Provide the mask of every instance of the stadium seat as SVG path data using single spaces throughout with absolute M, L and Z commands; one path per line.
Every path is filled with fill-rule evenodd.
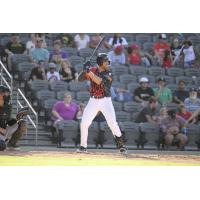
M 30 56 L 25 54 L 15 54 L 11 57 L 11 61 L 12 67 L 13 72 L 17 71 L 17 66 L 19 63 L 26 62 L 30 62 Z
M 41 91 L 37 91 L 36 94 L 36 99 L 38 100 L 39 106 L 40 108 L 44 108 L 44 100 L 50 99 L 54 99 L 55 97 L 55 92 L 47 90 L 39 90 Z
M 128 68 L 124 66 L 120 65 L 116 65 L 118 66 L 114 66 L 110 67 L 112 68 L 113 75 L 119 76 L 124 74 L 128 74 Z
M 103 140 L 101 144 L 101 141 L 98 140 L 101 138 L 97 138 L 100 136 L 97 134 L 104 134 L 104 132 L 100 132 L 100 128 L 97 122 L 92 122 L 92 123 L 89 128 L 88 131 L 89 135 L 88 133 L 88 147 L 94 148 L 95 146 L 96 148 L 100 145 L 102 148 L 103 146 L 104 141 Z
M 131 118 L 131 114 L 127 112 L 123 111 L 116 111 L 116 117 L 118 122 L 129 121 Z
M 148 71 L 149 75 L 156 76 L 161 76 L 165 75 L 165 69 L 161 67 L 154 66 L 150 66 L 152 67 L 149 67 Z
M 166 87 L 169 87 L 167 88 L 171 89 L 171 90 L 173 93 L 176 89 L 177 91 L 178 85 L 174 83 L 171 84 L 167 84 Z
M 196 77 L 200 76 L 200 70 L 196 68 L 187 68 L 183 71 L 185 72 L 185 76 L 189 76 L 190 77 L 195 76 Z
M 144 43 L 143 44 L 143 49 L 144 51 L 148 51 L 153 48 L 153 42 L 146 42 Z
M 64 91 L 68 90 L 68 88 L 69 84 L 67 82 L 61 81 L 54 81 L 49 84 L 50 90 L 57 92 L 58 91 Z
M 179 76 L 183 76 L 184 74 L 184 70 L 180 68 L 174 67 L 170 68 L 169 67 L 166 71 L 167 75 L 175 77 Z
M 148 68 L 143 66 L 136 66 L 130 65 L 129 68 L 130 74 L 138 76 L 138 75 L 142 75 L 145 76 L 148 72 Z
M 112 101 L 115 111 L 122 111 L 122 107 L 123 107 L 121 102 L 113 101 Z
M 187 133 L 188 137 L 188 145 L 187 145 L 189 148 L 194 147 L 192 148 L 197 147 L 197 142 L 199 142 L 200 140 L 200 136 L 199 131 L 200 133 L 200 129 L 199 125 L 193 124 L 189 124 L 188 129 L 188 135 Z
M 112 81 L 112 87 L 116 89 L 116 88 L 120 88 L 125 89 L 126 87 L 127 86 L 123 83 L 114 81 L 113 83 Z
M 194 82 L 192 78 L 187 76 L 177 76 L 176 78 L 175 76 L 176 83 L 177 85 L 180 80 L 184 80 L 187 86 L 188 85 L 193 85 Z
M 69 84 L 69 89 L 72 91 L 87 91 L 87 89 L 88 87 L 86 82 L 71 81 Z
M 136 42 L 140 43 L 151 42 L 151 36 L 147 34 L 139 34 L 137 35 L 136 36 Z
M 129 112 L 140 112 L 142 108 L 143 109 L 142 105 L 141 107 L 141 103 L 133 102 L 126 102 L 122 105 L 124 105 L 124 111 Z
M 73 67 L 77 64 L 84 63 L 84 58 L 79 56 L 70 56 L 68 59 Z
M 137 77 L 132 75 L 126 74 L 121 75 L 119 76 L 120 82 L 124 84 L 128 84 L 132 82 L 137 82 Z
M 137 83 L 129 83 L 128 85 L 127 83 L 127 88 L 129 92 L 133 94 L 135 90 L 135 89 L 139 87 L 139 84 Z
M 69 57 L 73 56 L 77 56 L 77 49 L 76 48 L 68 47 L 64 47 L 61 49 L 67 53 Z
M 59 100 L 63 100 L 64 98 L 64 94 L 68 91 L 60 91 L 56 92 L 56 98 Z M 76 97 L 76 96 L 75 92 L 70 91 L 70 93 L 72 97 L 73 101 Z
M 90 95 L 89 91 L 77 91 L 76 95 L 76 99 L 79 101 L 83 102 L 87 102 L 89 100 L 90 96 Z
M 174 103 L 170 102 L 172 103 L 167 103 L 166 102 L 165 107 L 167 107 L 167 109 L 172 109 L 177 111 L 178 107 L 178 104 Z
M 82 48 L 81 50 L 80 48 L 79 54 L 80 52 L 80 56 L 84 58 L 85 60 L 88 56 L 89 58 L 94 50 L 90 48 Z

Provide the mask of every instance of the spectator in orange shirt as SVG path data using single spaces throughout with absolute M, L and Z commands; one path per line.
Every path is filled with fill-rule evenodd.
M 128 51 L 128 63 L 131 65 L 138 65 L 140 64 L 140 60 L 141 60 L 138 46 L 135 44 L 133 44 L 128 48 L 127 53 Z
M 157 54 L 160 58 L 160 62 L 161 61 L 163 60 L 164 56 L 164 52 L 166 49 L 170 50 L 170 45 L 165 41 L 166 37 L 166 34 L 162 34 L 159 36 L 159 40 L 154 44 L 153 49 L 155 50 L 156 56 Z M 161 66 L 161 62 L 160 63 Z

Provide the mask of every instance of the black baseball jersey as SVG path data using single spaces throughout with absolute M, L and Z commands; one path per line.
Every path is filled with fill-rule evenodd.
M 102 77 L 102 83 L 99 85 L 92 81 L 91 80 L 91 85 L 90 92 L 91 96 L 98 97 L 110 97 L 111 95 L 110 89 L 111 87 L 112 81 L 111 81 L 108 79 L 109 77 L 112 78 L 112 73 L 111 69 L 110 69 L 100 72 L 99 71 L 98 67 L 93 67 L 89 70 L 91 71 L 96 75 L 100 77 L 101 79 Z

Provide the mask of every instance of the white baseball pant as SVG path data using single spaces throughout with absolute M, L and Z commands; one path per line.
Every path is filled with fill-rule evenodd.
M 115 111 L 111 100 L 111 97 L 105 97 L 100 99 L 96 99 L 91 97 L 89 100 L 89 101 L 84 110 L 80 126 L 81 134 L 81 143 L 80 145 L 86 148 L 87 148 L 88 129 L 92 122 L 95 117 L 100 110 L 105 117 L 105 118 L 114 136 L 120 137 L 121 136 L 121 132 L 120 130 L 117 122 L 116 119 Z

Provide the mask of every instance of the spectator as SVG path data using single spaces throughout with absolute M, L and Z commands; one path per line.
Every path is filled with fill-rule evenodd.
M 168 116 L 167 111 L 168 111 L 167 107 L 162 107 L 159 112 L 159 116 L 158 114 L 155 118 L 155 121 L 159 124 L 160 124 L 162 120 L 166 118 Z
M 79 52 L 80 49 L 89 47 L 90 37 L 87 35 L 83 33 L 81 33 L 77 34 L 74 38 L 74 41 L 76 45 L 76 47 L 78 50 Z
M 42 48 L 46 48 L 45 49 L 47 48 L 46 37 L 46 33 L 37 33 L 36 35 L 37 39 L 42 39 Z
M 63 60 L 61 63 L 61 67 L 59 71 L 60 77 L 62 81 L 70 82 L 71 80 L 75 80 L 78 75 L 78 74 L 75 69 L 71 66 L 71 63 L 67 60 Z
M 190 41 L 186 40 L 187 41 L 184 41 L 183 45 L 184 45 L 183 49 L 182 53 L 183 51 L 184 63 L 184 67 L 191 67 L 193 65 L 196 58 L 193 47 L 192 43 Z
M 63 33 L 59 34 L 56 38 L 56 40 L 60 40 L 63 46 L 72 47 L 76 46 L 74 44 L 74 43 L 72 35 L 68 33 Z
M 11 39 L 11 41 L 6 44 L 5 47 L 5 51 L 7 58 L 8 69 L 11 73 L 12 70 L 11 61 L 13 55 L 16 54 L 21 54 L 26 53 L 26 49 L 24 44 L 20 42 L 20 38 L 18 34 L 12 34 Z
M 109 39 L 108 43 L 110 48 L 112 48 L 116 46 L 122 45 L 124 48 L 128 46 L 128 44 L 125 38 L 123 37 L 121 37 L 121 33 L 115 33 L 114 36 Z
M 26 46 L 27 54 L 30 54 L 30 51 L 35 48 L 36 44 L 36 38 L 37 40 L 36 35 L 37 34 L 32 33 L 31 35 L 30 33 L 30 39 L 32 40 L 28 41 L 27 40 Z
M 198 110 L 195 110 L 187 121 L 189 123 L 195 124 L 193 123 L 198 124 L 200 120 L 200 108 L 196 109 Z
M 108 53 L 109 59 L 110 59 L 112 64 L 120 64 L 124 65 L 126 63 L 126 59 L 125 54 L 123 51 L 123 46 L 121 45 L 117 46 L 115 46 L 113 51 L 111 51 Z
M 173 59 L 177 56 L 179 55 L 181 48 L 181 44 L 180 46 L 178 38 L 174 38 L 171 44 L 170 48 L 171 54 Z
M 115 88 L 114 91 L 115 95 L 113 99 L 117 101 L 127 102 L 128 101 L 132 101 L 132 97 L 133 98 L 131 94 L 130 95 L 129 91 L 123 88 Z M 112 92 L 111 93 L 112 95 Z
M 36 80 L 46 80 L 46 76 L 45 72 L 44 63 L 43 61 L 39 61 L 36 67 L 33 68 L 30 75 L 29 82 Z
M 200 99 L 198 98 L 197 97 L 197 89 L 195 88 L 190 88 L 189 93 L 189 97 L 184 100 L 184 104 L 187 110 L 188 111 L 192 112 L 192 113 L 200 107 Z
M 160 57 L 155 53 L 154 49 L 150 49 L 149 51 L 144 53 L 143 55 L 141 54 L 140 53 L 142 63 L 146 66 L 159 66 L 160 62 Z
M 128 63 L 131 65 L 139 65 L 140 63 L 140 55 L 138 46 L 136 44 L 132 44 L 128 49 L 127 51 L 128 53 Z
M 166 49 L 170 50 L 170 46 L 169 45 L 165 40 L 166 38 L 166 34 L 160 34 L 159 39 L 154 45 L 153 47 L 156 55 L 159 56 L 160 62 L 160 67 L 161 65 L 161 61 L 163 60 L 164 56 L 164 52 Z
M 141 110 L 136 118 L 135 122 L 137 123 L 150 122 L 154 123 L 156 122 L 155 119 L 155 114 L 157 105 L 157 101 L 154 97 L 150 98 L 146 107 L 145 107 Z M 145 132 L 142 132 L 139 126 L 139 131 L 140 133 L 138 137 L 135 141 L 137 145 L 138 149 L 140 144 L 143 149 L 145 143 L 147 142 L 145 138 Z
M 174 91 L 174 96 L 173 94 L 174 98 L 174 102 L 178 104 L 183 104 L 185 100 L 185 99 L 189 97 L 189 93 L 186 89 L 185 91 L 185 82 L 184 80 L 180 80 L 178 83 L 178 87 L 177 90 Z
M 72 102 L 72 97 L 70 92 L 66 92 L 64 95 L 64 99 L 63 101 L 59 101 L 55 103 L 52 110 L 53 130 L 55 129 L 55 132 L 52 133 L 57 135 L 52 135 L 57 138 L 58 143 L 58 147 L 62 146 L 61 145 L 61 141 L 63 140 L 63 136 L 62 135 L 58 130 L 58 124 L 60 121 L 67 120 L 76 120 L 77 118 L 77 114 L 79 111 L 80 109 L 78 104 Z
M 57 41 L 54 41 L 53 50 L 50 54 L 50 59 L 49 57 L 50 62 L 53 62 L 59 66 L 60 66 L 62 59 L 66 59 L 68 56 L 66 52 L 62 50 L 61 49 L 61 42 L 59 40 L 55 40 Z
M 192 112 L 187 111 L 184 105 L 182 104 L 181 103 L 178 107 L 178 110 L 177 115 L 182 117 L 183 119 L 187 120 L 192 116 Z
M 166 49 L 164 52 L 164 56 L 162 61 L 162 65 L 161 63 L 162 67 L 163 67 L 167 69 L 167 68 L 171 68 L 173 64 L 172 56 L 171 55 L 170 50 Z
M 135 89 L 134 94 L 134 99 L 135 101 L 140 103 L 144 106 L 146 106 L 150 98 L 154 96 L 153 88 L 149 87 L 149 82 L 148 78 L 144 77 L 141 78 L 140 78 L 139 82 L 140 86 L 139 87 Z
M 60 75 L 56 70 L 56 65 L 53 63 L 49 63 L 49 71 L 47 73 L 47 80 L 50 82 L 55 81 L 59 81 L 60 79 Z
M 164 77 L 159 77 L 157 81 L 158 88 L 157 86 L 157 88 L 153 88 L 154 94 L 156 98 L 161 105 L 166 105 L 164 104 L 168 103 L 172 102 L 172 93 L 170 89 L 165 86 L 166 81 Z
M 45 65 L 47 65 L 49 60 L 49 53 L 47 49 L 42 48 L 43 39 L 39 38 L 37 38 L 36 42 L 36 46 L 34 50 L 33 48 L 30 52 L 30 54 L 34 63 L 37 63 L 42 60 L 43 62 L 44 60 Z
M 185 120 L 181 117 L 176 115 L 176 111 L 172 110 L 168 110 L 168 117 L 162 120 L 161 123 L 160 127 L 163 134 L 165 144 L 168 150 L 172 146 L 173 142 L 174 142 L 178 143 L 178 147 L 180 150 L 184 150 L 184 148 L 188 139 L 187 140 L 187 136 L 182 133 L 181 132 L 182 128 L 185 127 L 186 127 L 186 120 Z

